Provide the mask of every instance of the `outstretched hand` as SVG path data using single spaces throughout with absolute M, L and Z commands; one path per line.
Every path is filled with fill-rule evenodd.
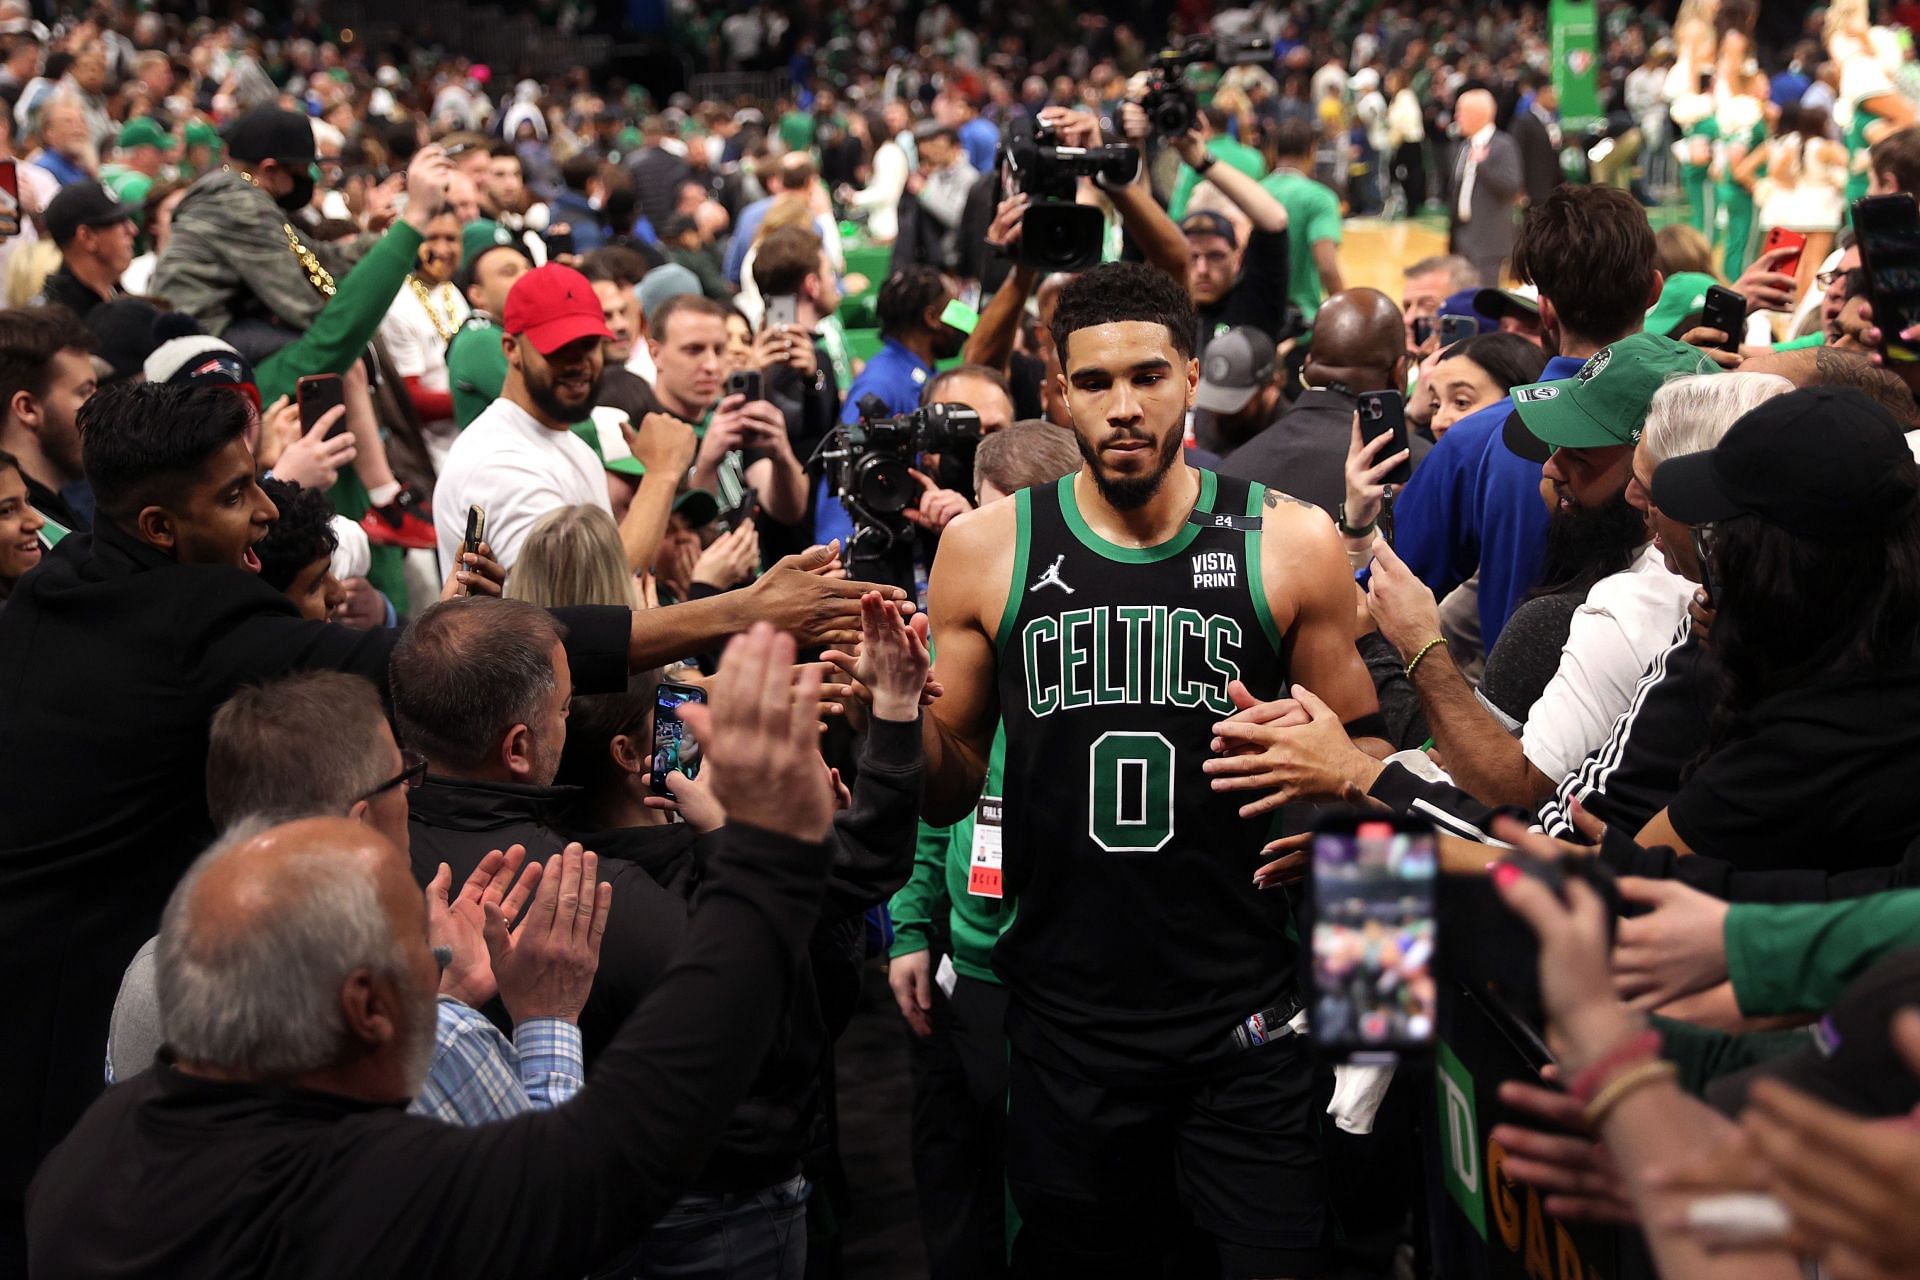
M 575 1023 L 591 988 L 610 911 L 612 885 L 598 881 L 596 855 L 573 842 L 547 860 L 534 901 L 517 927 L 509 928 L 507 906 L 483 895 L 479 903 L 485 919 L 483 934 L 503 1003 L 516 1024 L 531 1018 L 556 1018 Z
M 1292 697 L 1273 704 L 1263 723 L 1241 713 L 1213 725 L 1215 738 L 1229 754 L 1202 762 L 1214 792 L 1263 791 L 1269 793 L 1239 807 L 1240 818 L 1256 817 L 1298 800 L 1330 800 L 1342 797 L 1350 785 L 1366 791 L 1385 767 L 1352 743 L 1338 715 L 1310 690 L 1295 684 Z

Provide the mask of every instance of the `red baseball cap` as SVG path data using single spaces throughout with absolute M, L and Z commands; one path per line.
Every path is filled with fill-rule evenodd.
M 561 348 L 588 335 L 610 340 L 613 336 L 605 325 L 602 307 L 590 283 L 580 272 L 564 264 L 550 263 L 521 275 L 510 288 L 502 318 L 506 334 L 514 336 L 526 335 L 541 355 L 550 355 Z

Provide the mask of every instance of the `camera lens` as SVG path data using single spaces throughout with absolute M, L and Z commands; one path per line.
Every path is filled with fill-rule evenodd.
M 913 481 L 905 462 L 895 458 L 869 454 L 857 463 L 852 486 L 862 504 L 879 514 L 894 514 L 906 508 L 918 487 Z

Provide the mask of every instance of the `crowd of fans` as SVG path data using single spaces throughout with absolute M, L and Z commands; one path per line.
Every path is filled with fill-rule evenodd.
M 1503 1170 L 1560 1219 L 1639 1233 L 1662 1277 L 1920 1275 L 1920 824 L 1904 793 L 1920 740 L 1920 329 L 1861 253 L 1851 201 L 1920 196 L 1914 6 L 1837 0 L 1784 42 L 1756 37 L 1749 0 L 1599 8 L 1593 118 L 1563 121 L 1545 10 L 1179 3 L 1153 27 L 1065 7 L 670 5 L 673 38 L 715 97 L 578 70 L 543 82 L 434 48 L 372 47 L 313 6 L 229 23 L 107 3 L 64 14 L 0 4 L 0 952 L 21 975 L 5 1058 L 0 1269 L 34 1274 L 520 1274 L 793 1278 L 834 1274 L 863 1190 L 841 1167 L 834 1051 L 881 959 L 908 1039 L 918 1219 L 931 1275 L 1382 1274 L 1427 1257 L 1428 1060 L 1376 1077 L 1312 1074 L 1313 1134 L 1287 1149 L 1289 1204 L 1263 1204 L 1257 1120 L 1243 1187 L 1129 1089 L 1206 1087 L 1225 1117 L 1240 1068 L 1062 1059 L 1100 1105 L 1047 1100 L 1058 1179 L 1037 1176 L 1029 1110 L 1047 1001 L 1102 987 L 1097 956 L 1033 971 L 1059 878 L 1030 906 L 1017 800 L 1054 795 L 1019 743 L 1016 613 L 1080 591 L 1105 646 L 1105 585 L 1028 557 L 1031 509 L 1132 570 L 1173 544 L 1115 539 L 1198 475 L 1175 551 L 1204 526 L 1244 543 L 1282 684 L 1227 683 L 1205 768 L 1167 763 L 1167 788 L 1237 802 L 1263 865 L 1227 870 L 1280 923 L 1320 806 L 1381 808 L 1431 821 L 1479 913 L 1350 935 L 1349 1007 L 1425 1039 L 1430 978 L 1494 916 L 1525 922 L 1553 1069 L 1500 1087 Z M 1051 146 L 1131 149 L 1073 184 L 1100 264 L 1061 271 L 1022 231 L 1065 204 L 1007 177 L 1002 138 L 1035 124 Z M 1448 244 L 1403 271 L 1401 297 L 1347 283 L 1350 219 L 1405 220 Z M 1224 922 L 1157 900 L 1150 933 L 1100 943 L 1179 971 Z M 1135 1222 L 1090 1193 L 1117 1132 L 1153 1176 Z M 1201 34 L 1192 119 L 1167 129 L 1154 57 Z M 1192 597 L 1234 578 L 1197 553 Z M 1402 412 L 1404 437 L 1369 429 L 1362 407 Z M 670 701 L 693 748 L 655 736 Z M 1419 1000 L 1374 980 L 1407 970 Z

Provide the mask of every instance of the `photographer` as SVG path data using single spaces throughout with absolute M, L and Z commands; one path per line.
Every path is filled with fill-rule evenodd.
M 1209 130 L 1203 115 L 1196 126 L 1170 144 L 1184 162 L 1250 220 L 1252 230 L 1243 238 L 1226 214 L 1207 208 L 1189 212 L 1179 226 L 1187 241 L 1188 267 L 1185 280 L 1200 319 L 1195 356 L 1203 359 L 1206 346 L 1217 334 L 1245 325 L 1282 338 L 1293 330 L 1288 314 L 1289 258 L 1287 208 L 1254 178 L 1219 159 L 1208 150 Z M 1122 109 L 1123 127 L 1129 140 L 1143 145 L 1152 127 L 1145 107 L 1130 101 Z
M 1048 337 L 1052 300 L 1065 273 L 1047 280 L 1044 269 L 1018 261 L 1023 217 L 1031 201 L 1024 193 L 1002 199 L 984 239 L 994 252 L 1017 263 L 983 312 L 961 355 L 966 362 L 1005 372 L 1013 385 L 1016 410 L 1021 417 L 1042 416 L 1044 390 L 1059 371 Z M 1185 283 L 1189 251 L 1179 230 L 1152 196 L 1143 164 L 1129 183 L 1116 186 L 1092 180 L 1117 211 L 1123 233 L 1138 247 L 1146 263 Z M 1052 131 L 1059 146 L 1092 147 L 1102 143 L 1098 119 L 1091 112 L 1050 105 L 1037 116 L 1039 127 Z M 1017 336 L 1029 299 L 1035 299 L 1040 310 L 1038 357 L 1015 350 Z M 1091 187 L 1081 184 L 1082 199 L 1089 199 Z

